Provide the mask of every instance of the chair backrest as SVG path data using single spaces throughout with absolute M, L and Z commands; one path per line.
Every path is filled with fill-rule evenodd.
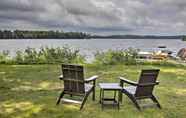
M 67 93 L 74 95 L 80 95 L 85 93 L 84 78 L 83 66 L 75 65 L 68 65 L 62 64 L 62 71 L 64 83 L 64 91 Z
M 158 69 L 153 69 L 149 70 L 142 70 L 138 83 L 139 84 L 136 89 L 135 96 L 138 97 L 146 97 L 151 96 L 155 85 L 156 85 L 156 81 L 160 70 Z

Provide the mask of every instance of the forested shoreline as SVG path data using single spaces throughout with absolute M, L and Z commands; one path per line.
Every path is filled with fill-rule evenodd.
M 90 35 L 86 33 L 82 32 L 71 32 L 55 31 L 35 31 L 19 30 L 13 30 L 15 31 L 7 30 L 0 30 L 0 39 L 86 39 L 90 38 Z
M 96 35 L 90 34 L 83 32 L 65 32 L 61 30 L 62 31 L 57 30 L 55 31 L 51 30 L 47 31 L 27 30 L 0 30 L 0 39 L 91 39 L 89 38 L 95 39 L 93 38 L 102 39 L 186 39 L 183 37 L 186 37 L 185 35 L 172 35 L 168 36 L 156 35 Z

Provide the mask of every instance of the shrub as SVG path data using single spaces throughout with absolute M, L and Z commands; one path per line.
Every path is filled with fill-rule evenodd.
M 8 60 L 9 54 L 9 52 L 3 51 L 3 53 L 0 53 L 0 63 L 3 64 L 1 63 L 11 64 L 13 62 L 15 64 L 50 64 L 67 63 L 84 63 L 85 61 L 85 57 L 81 55 L 80 56 L 79 50 L 75 49 L 74 50 L 66 46 L 66 47 L 59 48 L 61 47 L 55 48 L 49 48 L 47 47 L 43 48 L 43 47 L 38 50 L 37 50 L 33 48 L 27 48 L 23 51 L 18 51 L 16 52 L 16 56 L 9 59 Z
M 111 65 L 116 64 L 120 64 L 120 63 L 129 65 L 130 64 L 136 64 L 136 61 L 138 50 L 130 48 L 129 49 L 123 50 L 109 50 L 105 52 L 97 52 L 94 54 L 95 58 L 95 61 L 93 61 L 97 64 L 106 64 Z
M 14 58 L 14 63 L 21 64 L 24 62 L 23 57 L 24 59 L 23 54 L 21 51 L 17 51 L 16 54 L 16 56 Z
M 29 48 L 29 46 L 26 50 L 25 48 L 24 54 L 24 58 L 23 56 L 24 63 L 29 64 L 36 64 L 38 61 L 38 55 L 37 51 L 33 48 Z
M 39 57 L 39 62 L 50 63 L 84 63 L 85 59 L 85 57 L 81 55 L 80 56 L 79 50 L 76 49 L 74 50 L 68 47 L 56 48 L 51 48 L 45 47 L 47 48 L 41 48 L 38 55 L 39 56 L 38 59 Z
M 9 59 L 10 61 L 9 56 L 9 51 L 7 50 L 3 51 L 0 53 L 0 62 L 1 64 L 5 64 L 8 63 Z

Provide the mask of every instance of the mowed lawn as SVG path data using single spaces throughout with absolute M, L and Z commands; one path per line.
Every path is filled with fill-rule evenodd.
M 162 110 L 155 107 L 147 108 L 141 111 L 141 112 L 136 109 L 131 101 L 124 95 L 122 103 L 119 110 L 116 108 L 109 107 L 102 110 L 99 101 L 99 87 L 97 85 L 96 91 L 96 101 L 92 101 L 90 95 L 82 111 L 79 111 L 79 105 L 69 104 L 62 104 L 55 106 L 57 97 L 58 97 L 63 86 L 62 82 L 58 80 L 58 76 L 61 72 L 61 68 L 60 65 L 0 65 L 0 118 L 186 118 L 186 67 L 152 66 L 144 66 L 140 65 L 136 66 L 116 65 L 112 66 L 85 66 L 85 76 L 88 77 L 92 75 L 96 74 L 100 76 L 97 84 L 100 82 L 120 82 L 117 78 L 119 76 L 123 76 L 132 80 L 138 80 L 139 75 L 142 69 L 155 68 L 159 68 L 161 70 L 158 79 L 160 81 L 160 85 L 156 86 L 155 90 L 155 94 L 158 98 L 159 101 L 162 106 Z

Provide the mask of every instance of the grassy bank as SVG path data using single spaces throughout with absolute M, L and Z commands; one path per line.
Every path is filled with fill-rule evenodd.
M 98 104 L 99 96 L 99 87 L 96 88 L 96 102 L 91 101 L 91 97 L 89 97 L 87 102 L 83 110 L 79 112 L 79 105 L 66 105 L 61 104 L 58 106 L 54 105 L 62 87 L 62 83 L 58 80 L 58 76 L 61 72 L 60 65 L 0 65 L 0 118 L 74 118 L 72 117 L 81 118 L 158 118 L 185 118 L 186 114 L 186 74 L 185 67 L 168 66 L 150 65 L 136 65 L 130 66 L 124 65 L 98 66 L 88 65 L 85 67 L 85 71 L 86 77 L 97 73 L 100 77 L 97 83 L 102 82 L 119 82 L 117 78 L 120 75 L 124 76 L 133 80 L 137 80 L 141 69 L 150 68 L 160 68 L 161 70 L 158 80 L 160 81 L 160 85 L 156 87 L 155 92 L 156 96 L 158 96 L 159 101 L 164 109 L 151 108 L 145 109 L 141 113 L 137 110 L 129 99 L 125 95 L 120 110 L 112 108 L 108 108 L 102 111 L 99 102 Z

